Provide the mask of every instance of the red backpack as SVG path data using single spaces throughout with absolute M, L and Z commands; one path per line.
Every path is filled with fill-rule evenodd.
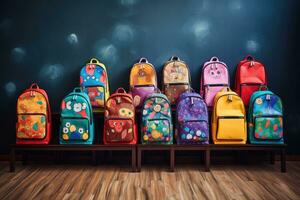
M 135 107 L 134 107 L 132 95 L 126 92 L 123 88 L 118 88 L 116 92 L 109 97 L 105 105 L 105 119 L 104 123 L 103 142 L 105 144 L 137 144 L 137 127 L 135 121 Z
M 17 103 L 17 112 L 16 135 L 16 144 L 49 144 L 51 137 L 51 111 L 49 102 L 47 94 L 43 89 L 40 89 L 36 83 L 33 83 L 30 88 L 25 90 L 18 98 Z
M 249 55 L 246 57 L 238 64 L 236 72 L 235 86 L 235 90 L 237 94 L 241 97 L 243 101 L 245 106 L 247 106 L 249 102 L 251 96 L 253 92 L 257 91 L 262 86 L 266 86 L 267 84 L 266 70 L 263 64 L 255 60 L 252 56 Z

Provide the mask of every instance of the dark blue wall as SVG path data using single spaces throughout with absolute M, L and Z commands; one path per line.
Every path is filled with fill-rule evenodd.
M 247 54 L 252 54 L 266 65 L 268 73 L 270 89 L 282 97 L 285 108 L 285 133 L 289 146 L 289 153 L 299 154 L 300 150 L 297 146 L 300 142 L 300 113 L 298 96 L 300 83 L 299 79 L 300 75 L 299 65 L 300 53 L 300 3 L 296 0 L 250 0 L 191 0 L 187 1 L 179 0 L 109 0 L 105 1 L 71 0 L 58 1 L 48 0 L 8 0 L 0 2 L 0 16 L 1 116 L 1 127 L 0 153 L 7 152 L 9 143 L 14 142 L 15 106 L 17 95 L 34 81 L 47 90 L 54 111 L 59 111 L 59 104 L 64 95 L 71 91 L 78 83 L 80 67 L 91 57 L 97 57 L 107 65 L 112 92 L 119 86 L 128 88 L 129 69 L 140 56 L 146 56 L 155 66 L 160 77 L 162 65 L 171 55 L 175 54 L 179 56 L 189 64 L 192 74 L 193 88 L 199 89 L 201 64 L 215 54 L 229 65 L 232 83 L 236 64 Z

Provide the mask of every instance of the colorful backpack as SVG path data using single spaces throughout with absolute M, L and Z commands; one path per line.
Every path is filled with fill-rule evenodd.
M 109 86 L 107 72 L 104 64 L 99 62 L 96 58 L 92 58 L 89 63 L 88 63 L 81 69 L 80 76 L 80 86 L 84 88 L 84 92 L 89 96 L 90 100 L 92 106 L 94 111 L 103 111 L 105 103 L 109 96 L 110 95 L 109 90 Z
M 133 104 L 133 100 L 131 94 L 126 93 L 126 92 L 123 88 L 119 88 L 115 93 L 110 96 L 106 103 L 105 108 L 105 112 L 104 131 L 103 138 L 104 144 L 137 144 L 137 127 L 135 121 L 135 109 Z
M 150 64 L 146 58 L 141 58 L 138 63 L 134 64 L 134 65 L 131 70 L 130 75 L 130 91 L 132 95 L 135 107 L 138 109 L 140 109 L 146 96 L 155 92 L 157 85 L 157 79 L 156 72 L 154 67 L 151 63 Z
M 247 139 L 247 133 L 246 114 L 244 105 L 242 100 L 236 93 L 232 91 L 228 88 L 224 88 L 219 92 L 217 93 L 214 99 L 214 105 L 213 109 L 211 123 L 212 137 L 214 144 L 245 144 Z
M 252 93 L 258 90 L 260 86 L 266 86 L 267 84 L 266 70 L 263 64 L 259 62 L 254 60 L 255 59 L 251 56 L 249 55 L 245 58 L 238 64 L 236 72 L 235 86 L 235 90 L 237 93 L 242 99 L 246 107 L 248 105 Z
M 171 111 L 170 104 L 167 98 L 164 94 L 155 93 L 148 95 L 145 99 L 144 104 L 142 110 L 142 116 L 141 131 L 142 135 L 141 139 L 143 144 L 150 144 L 148 143 L 157 144 L 173 144 L 173 131 Z
M 183 92 L 179 97 L 177 102 L 176 117 L 177 121 L 176 126 L 176 136 L 177 144 L 209 144 L 209 129 L 208 114 L 207 107 L 204 101 L 200 95 L 194 92 Z
M 249 104 L 248 117 L 248 131 L 249 139 L 250 143 L 257 144 L 284 144 L 283 131 L 283 111 L 281 99 L 276 95 L 272 92 L 268 90 L 265 91 L 257 91 L 252 94 Z
M 84 92 L 83 92 L 82 88 L 75 88 L 74 91 L 67 95 L 63 100 L 61 104 L 61 116 L 60 120 L 61 124 L 60 129 L 60 136 L 59 138 L 60 144 L 92 144 L 94 139 L 94 129 L 92 107 L 88 95 Z
M 202 70 L 201 77 L 200 94 L 204 99 L 208 107 L 214 106 L 213 105 L 213 103 L 215 95 L 225 87 L 229 87 L 229 75 L 227 67 L 225 63 L 220 61 L 217 57 L 212 57 L 209 61 L 204 63 Z
M 25 90 L 18 98 L 17 103 L 17 112 L 16 135 L 16 144 L 48 144 L 51 139 L 51 130 L 52 126 L 51 119 L 51 111 L 49 102 L 47 94 L 44 90 L 39 88 L 39 87 L 35 82 L 30 87 L 30 88 Z
M 189 90 L 191 81 L 190 73 L 189 69 L 187 65 L 184 61 L 182 61 L 176 56 L 172 56 L 170 60 L 165 63 L 163 69 L 163 91 L 169 100 L 171 104 L 171 105 L 175 105 L 177 99 L 180 95 L 182 93 Z

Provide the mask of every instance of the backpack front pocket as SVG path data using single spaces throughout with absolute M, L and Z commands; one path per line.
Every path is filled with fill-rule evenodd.
M 92 106 L 95 107 L 104 107 L 105 101 L 105 88 L 102 86 L 88 86 L 84 88 L 84 92 L 88 95 Z
M 167 119 L 149 119 L 151 120 L 147 120 L 144 132 L 143 139 L 142 137 L 143 142 L 167 142 L 171 141 L 172 137 L 170 121 Z
M 190 142 L 202 142 L 207 141 L 209 132 L 208 131 L 208 125 L 207 121 L 201 120 L 192 120 L 190 121 L 186 121 L 180 124 L 179 127 L 179 141 Z
M 105 137 L 107 142 L 131 142 L 134 138 L 134 127 L 133 120 L 131 119 L 109 119 L 105 121 Z
M 224 117 L 218 117 L 217 135 L 217 139 L 224 140 L 242 140 L 244 139 L 245 131 L 245 120 L 243 116 L 230 116 L 226 117 L 222 116 Z
M 62 118 L 61 121 L 61 131 L 60 129 L 61 134 L 61 138 L 65 141 L 86 141 L 88 140 L 90 135 L 89 130 L 89 121 L 88 119 L 80 118 Z
M 176 104 L 176 101 L 180 95 L 182 93 L 188 90 L 189 90 L 189 84 L 179 83 L 175 83 L 171 84 L 166 84 L 165 89 L 165 94 L 169 100 L 171 104 Z
M 19 114 L 17 117 L 17 126 L 16 137 L 19 139 L 43 139 L 45 138 L 47 129 L 45 128 L 47 127 L 46 123 L 46 115 L 44 114 Z
M 205 101 L 208 107 L 209 106 L 213 106 L 214 100 L 215 95 L 225 87 L 229 87 L 227 86 L 229 85 L 217 84 L 213 85 L 205 85 L 205 93 L 204 95 Z
M 254 126 L 255 126 L 254 131 L 254 136 L 256 139 L 269 140 L 278 140 L 282 138 L 283 136 L 283 129 L 282 116 L 258 116 L 260 117 L 255 117 Z

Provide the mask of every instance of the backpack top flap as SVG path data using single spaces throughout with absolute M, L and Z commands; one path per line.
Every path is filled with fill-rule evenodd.
M 236 93 L 232 91 L 228 88 L 225 88 L 221 90 L 223 91 L 218 92 L 214 100 L 214 116 L 232 116 L 245 117 L 245 108 L 242 100 Z
M 240 84 L 247 83 L 256 83 L 265 84 L 267 83 L 266 79 L 266 75 L 265 68 L 263 64 L 257 61 L 251 56 L 247 56 L 245 59 L 240 62 L 239 67 L 239 72 L 238 77 L 239 75 Z
M 197 93 L 195 93 L 185 92 L 180 95 L 177 106 L 177 119 L 179 123 L 184 121 L 187 120 L 202 120 L 208 122 L 207 106 L 206 105 L 201 96 Z
M 142 113 L 143 115 L 143 119 L 147 120 L 148 119 L 159 119 L 166 118 L 170 120 L 171 120 L 171 113 L 170 104 L 167 98 L 164 94 L 155 93 L 150 95 L 145 99 Z
M 138 63 L 134 64 L 134 65 L 131 70 L 130 75 L 130 85 L 131 87 L 138 86 L 144 86 L 151 85 L 157 87 L 157 79 L 156 72 L 154 67 L 151 63 L 150 64 L 146 58 L 141 58 Z
M 96 86 L 101 85 L 99 86 L 107 87 L 108 82 L 107 81 L 107 72 L 104 64 L 99 62 L 96 58 L 92 58 L 89 63 L 88 63 L 81 69 L 80 76 L 80 85 L 83 86 Z
M 180 60 L 179 57 L 176 56 L 172 56 L 169 61 L 166 62 L 163 69 L 163 83 L 166 84 L 179 83 L 190 84 L 191 81 L 189 68 L 185 62 Z
M 135 109 L 133 104 L 133 100 L 131 94 L 126 93 L 126 92 L 123 88 L 119 88 L 115 93 L 111 95 L 106 103 L 105 108 L 105 118 L 129 118 L 133 120 L 134 122 L 135 118 Z
M 220 60 L 216 57 L 212 57 L 210 61 L 205 63 L 202 70 L 202 77 L 201 82 L 202 80 L 202 85 L 217 84 L 222 84 L 229 85 L 229 76 L 227 67 L 225 63 L 218 61 Z
M 61 117 L 85 118 L 89 120 L 91 125 L 93 122 L 93 118 L 92 109 L 89 98 L 82 90 L 81 88 L 75 88 L 73 92 L 72 92 L 64 98 L 61 104 Z

